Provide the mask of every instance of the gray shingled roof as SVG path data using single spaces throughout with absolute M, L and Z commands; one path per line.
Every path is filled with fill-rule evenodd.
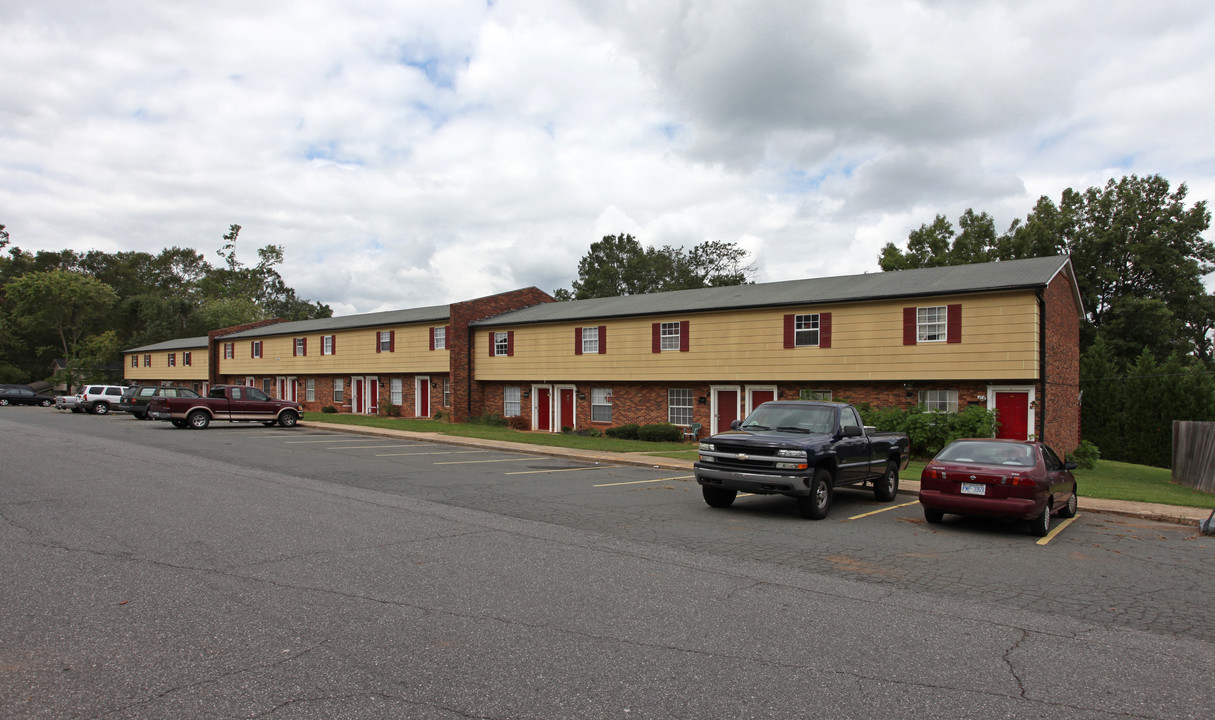
M 280 323 L 224 335 L 222 339 L 287 335 L 300 335 L 321 332 L 328 332 L 369 327 L 410 324 L 425 322 L 447 322 L 450 316 L 450 304 L 337 317 Z
M 208 336 L 199 336 L 201 337 L 181 338 L 143 346 L 123 351 L 124 353 L 139 352 L 150 352 L 166 350 L 195 349 L 200 348 L 204 349 L 208 347 Z
M 479 327 L 585 320 L 599 318 L 652 315 L 763 307 L 800 306 L 857 301 L 1043 287 L 1066 266 L 1070 275 L 1070 259 L 1065 255 L 1020 260 L 832 277 L 562 302 L 546 303 L 505 313 L 472 323 Z

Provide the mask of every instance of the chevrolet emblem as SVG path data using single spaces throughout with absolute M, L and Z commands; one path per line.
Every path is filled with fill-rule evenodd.
M 749 459 L 749 455 L 740 453 L 735 455 L 735 459 L 739 461 L 745 461 Z

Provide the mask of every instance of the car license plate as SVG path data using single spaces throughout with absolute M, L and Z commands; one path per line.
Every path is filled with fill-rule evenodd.
M 984 484 L 972 483 L 962 483 L 961 488 L 962 494 L 985 495 L 985 490 L 986 486 Z

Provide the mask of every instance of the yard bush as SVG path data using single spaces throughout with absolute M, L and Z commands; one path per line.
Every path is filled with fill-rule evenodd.
M 527 419 L 522 416 L 512 416 L 506 420 L 506 425 L 512 429 L 520 431 L 525 431 L 530 430 L 530 425 Z
M 952 440 L 967 437 L 993 437 L 997 426 L 994 412 L 978 406 L 970 406 L 957 413 L 927 412 L 921 407 L 909 409 L 891 407 L 875 409 L 863 404 L 857 406 L 864 423 L 882 431 L 905 432 L 909 436 L 912 456 L 931 457 Z
M 332 405 L 322 406 L 321 411 L 323 413 L 328 413 L 332 414 L 338 412 L 336 408 Z
M 609 437 L 620 439 L 633 440 L 638 439 L 639 424 L 625 424 L 608 428 L 604 433 Z
M 470 420 L 471 423 L 476 424 L 485 425 L 493 427 L 505 427 L 509 425 L 509 420 L 498 413 L 490 413 L 484 415 L 475 417 Z
M 637 436 L 639 440 L 651 442 L 679 442 L 682 438 L 682 430 L 677 426 L 667 423 L 660 423 L 656 424 L 650 424 L 642 426 L 638 429 Z
M 1095 469 L 1097 462 L 1100 458 L 1100 452 L 1096 445 L 1087 440 L 1082 440 L 1077 448 L 1066 459 L 1076 462 L 1078 468 L 1088 470 Z

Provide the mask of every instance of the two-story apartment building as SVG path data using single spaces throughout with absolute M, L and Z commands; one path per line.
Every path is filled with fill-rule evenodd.
M 704 425 L 705 433 L 719 432 L 766 400 L 817 398 L 952 411 L 975 404 L 999 411 L 1002 437 L 1042 437 L 1067 452 L 1079 442 L 1079 323 L 1083 311 L 1069 258 L 1051 257 L 1005 262 L 759 284 L 536 305 L 476 322 L 475 377 L 490 409 L 525 418 L 532 429 L 542 431 L 657 422 Z
M 139 347 L 124 351 L 124 378 L 130 384 L 157 385 L 177 385 L 191 388 L 200 393 L 205 393 L 209 387 L 211 365 L 208 351 L 209 341 L 207 336 L 183 338 Z

